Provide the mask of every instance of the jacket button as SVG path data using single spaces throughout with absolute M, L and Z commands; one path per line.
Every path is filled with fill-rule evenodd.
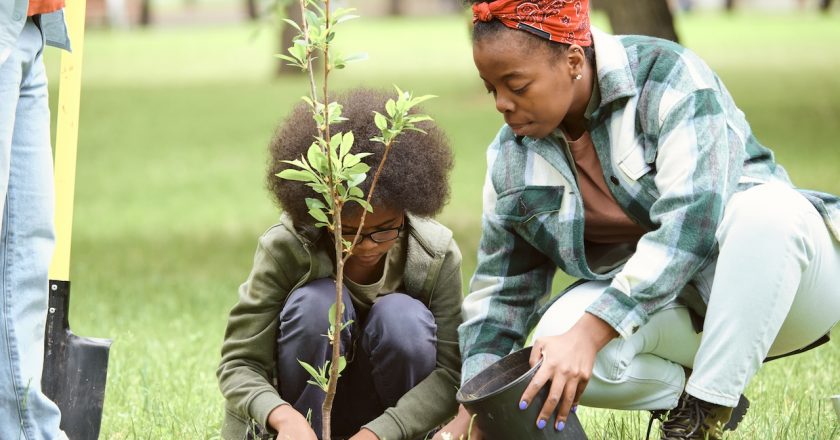
M 20 21 L 23 17 L 21 13 L 15 13 L 13 16 L 13 20 L 16 21 Z
M 619 181 L 616 176 L 612 175 L 611 177 L 610 175 L 610 180 L 614 185 L 618 185 L 619 183 Z

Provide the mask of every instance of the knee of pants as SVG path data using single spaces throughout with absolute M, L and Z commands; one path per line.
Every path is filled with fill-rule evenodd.
M 326 334 L 329 327 L 329 309 L 335 302 L 336 285 L 333 279 L 324 278 L 309 282 L 290 293 L 282 310 L 279 315 L 279 321 L 282 333 L 284 327 L 293 326 L 297 332 L 301 332 L 308 336 L 319 336 Z M 351 318 L 353 309 L 348 290 L 344 288 L 343 301 L 345 309 L 344 322 Z
M 618 338 L 613 340 L 606 345 L 597 353 L 592 374 L 593 378 L 608 383 L 619 383 L 625 380 L 627 369 L 630 365 L 633 359 L 637 354 L 624 339 Z
M 402 358 L 417 359 L 434 359 L 436 352 L 436 325 L 431 311 L 420 301 L 402 293 L 393 293 L 380 298 L 372 307 L 364 327 L 363 346 L 368 353 L 372 353 L 383 350 L 397 354 Z
M 813 206 L 800 194 L 793 189 L 781 184 L 770 183 L 757 186 L 736 194 L 730 199 L 726 206 L 723 219 L 716 235 L 719 242 L 723 242 L 734 234 L 762 239 L 772 236 L 774 240 L 779 241 L 789 238 L 796 240 L 801 238 L 806 231 L 803 225 L 803 216 L 817 214 Z

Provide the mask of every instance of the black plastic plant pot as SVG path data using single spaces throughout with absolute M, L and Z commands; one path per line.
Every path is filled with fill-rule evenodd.
M 457 399 L 471 413 L 476 415 L 476 422 L 485 438 L 492 440 L 515 440 L 538 439 L 567 440 L 584 440 L 588 439 L 575 413 L 570 413 L 567 419 L 565 428 L 561 431 L 554 430 L 555 416 L 548 420 L 545 429 L 537 429 L 536 422 L 547 395 L 549 386 L 544 387 L 525 410 L 520 410 L 518 405 L 522 394 L 539 367 L 539 364 L 532 368 L 529 364 L 530 347 L 512 353 L 493 364 L 469 380 L 458 392 Z

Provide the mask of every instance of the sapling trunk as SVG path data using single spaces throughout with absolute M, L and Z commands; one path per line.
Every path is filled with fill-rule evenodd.
M 432 96 L 415 97 L 397 88 L 398 98 L 385 103 L 387 117 L 374 111 L 374 121 L 383 135 L 370 140 L 384 145 L 383 157 L 378 165 L 365 198 L 358 186 L 365 179 L 370 167 L 360 161 L 371 153 L 350 153 L 354 140 L 352 132 L 331 136 L 330 125 L 341 120 L 341 105 L 329 101 L 329 76 L 333 68 L 342 68 L 350 59 L 339 55 L 331 62 L 329 43 L 333 39 L 330 0 L 324 0 L 322 9 L 312 0 L 299 0 L 303 18 L 301 26 L 290 20 L 284 21 L 300 30 L 301 36 L 289 50 L 290 55 L 278 54 L 279 58 L 308 71 L 310 98 L 304 98 L 311 106 L 317 125 L 318 139 L 307 154 L 299 160 L 283 160 L 299 170 L 288 169 L 276 174 L 281 178 L 305 182 L 323 197 L 324 202 L 307 198 L 310 215 L 315 218 L 317 227 L 327 227 L 333 234 L 336 267 L 335 272 L 336 300 L 331 313 L 328 336 L 332 345 L 332 351 L 329 366 L 314 367 L 299 361 L 314 379 L 311 383 L 319 386 L 326 393 L 322 409 L 322 437 L 327 440 L 331 439 L 331 412 L 340 373 L 345 363 L 340 351 L 340 333 L 348 323 L 342 323 L 343 310 L 344 268 L 358 242 L 367 212 L 373 210 L 370 203 L 383 167 L 396 138 L 405 130 L 422 131 L 413 124 L 432 119 L 427 116 L 410 112 L 412 107 Z M 357 203 L 363 208 L 353 241 L 348 242 L 342 239 L 342 210 L 347 202 Z M 324 70 L 322 92 L 323 96 L 319 99 L 313 60 L 315 50 L 322 52 Z M 338 9 L 335 14 L 336 23 L 351 18 L 347 9 Z M 322 16 L 307 10 L 311 4 Z

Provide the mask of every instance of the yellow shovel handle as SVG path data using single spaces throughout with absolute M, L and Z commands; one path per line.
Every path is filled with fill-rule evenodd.
M 55 155 L 54 165 L 55 171 L 55 193 L 56 199 L 55 216 L 56 245 L 48 276 L 53 280 L 69 281 L 70 254 L 72 227 L 78 130 L 82 59 L 83 55 L 85 12 L 85 0 L 67 0 L 64 12 L 69 34 L 73 49 L 72 53 L 65 51 L 61 55 Z

